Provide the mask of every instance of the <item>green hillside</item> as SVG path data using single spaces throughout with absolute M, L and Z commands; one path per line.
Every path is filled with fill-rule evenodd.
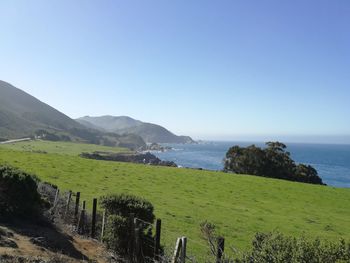
M 70 189 L 74 191 L 81 191 L 83 199 L 88 200 L 90 205 L 91 199 L 109 193 L 127 192 L 148 198 L 154 205 L 156 215 L 163 220 L 162 241 L 168 248 L 172 248 L 177 237 L 184 235 L 188 237 L 188 254 L 202 255 L 207 250 L 205 242 L 200 239 L 199 225 L 203 220 L 207 220 L 218 225 L 219 233 L 226 237 L 226 246 L 228 250 L 232 246 L 241 249 L 247 248 L 255 232 L 277 230 L 290 235 L 304 235 L 308 237 L 318 237 L 331 240 L 337 240 L 342 237 L 350 241 L 350 189 L 342 189 L 324 186 L 312 185 L 258 177 L 188 169 L 150 166 L 127 163 L 110 162 L 84 159 L 77 156 L 79 150 L 94 150 L 94 145 L 86 146 L 61 143 L 56 145 L 43 142 L 30 142 L 29 146 L 25 143 L 4 146 L 0 146 L 0 164 L 7 163 L 38 175 L 41 179 L 55 184 L 64 189 Z M 47 154 L 27 151 L 26 147 L 33 147 L 37 151 L 41 150 L 49 153 Z M 66 150 L 57 150 L 56 146 Z
M 35 141 L 27 141 L 1 145 L 2 148 L 28 152 L 45 153 L 63 154 L 68 155 L 73 155 L 77 156 L 83 152 L 88 152 L 90 153 L 96 151 L 115 153 L 126 152 L 130 152 L 130 150 L 126 148 L 105 146 L 81 143 L 65 142 L 54 142 L 37 140 Z
M 50 106 L 44 103 L 27 93 L 15 87 L 10 84 L 0 80 L 0 140 L 15 139 L 25 137 L 31 137 L 35 135 L 39 135 L 50 140 L 68 141 L 67 140 L 86 142 L 105 145 L 126 147 L 135 149 L 146 145 L 142 138 L 135 134 L 120 135 L 115 133 L 111 133 L 103 131 L 99 131 L 92 126 L 88 127 L 79 123 Z
M 0 137 L 11 138 L 16 138 L 31 135 L 37 130 L 42 129 L 46 129 L 52 131 L 66 131 L 72 129 L 84 129 L 84 126 L 76 122 L 67 116 L 23 91 L 5 82 L 0 80 Z

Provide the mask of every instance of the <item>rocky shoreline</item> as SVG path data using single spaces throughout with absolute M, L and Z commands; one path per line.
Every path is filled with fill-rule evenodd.
M 154 165 L 163 166 L 174 167 L 178 167 L 176 163 L 171 161 L 163 161 L 154 155 L 149 152 L 142 153 L 138 152 L 134 153 L 119 153 L 99 152 L 96 152 L 92 153 L 82 153 L 80 156 L 84 158 L 109 161 L 127 162 L 143 164 Z
M 154 151 L 163 152 L 168 151 L 173 149 L 172 147 L 168 146 L 161 145 L 157 143 L 150 143 L 152 144 L 147 144 L 147 145 L 138 149 L 138 152 L 143 153 L 144 153 L 148 151 Z

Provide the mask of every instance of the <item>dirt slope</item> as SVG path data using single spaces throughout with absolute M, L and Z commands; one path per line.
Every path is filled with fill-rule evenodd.
M 31 259 L 41 259 L 45 261 L 49 261 L 54 259 L 59 262 L 75 263 L 76 262 L 84 262 L 109 263 L 114 261 L 109 254 L 101 244 L 95 240 L 83 238 L 77 235 L 69 234 L 55 228 L 34 225 L 18 226 L 0 225 L 0 262 L 5 261 L 7 255 L 14 257 L 27 258 L 29 263 Z

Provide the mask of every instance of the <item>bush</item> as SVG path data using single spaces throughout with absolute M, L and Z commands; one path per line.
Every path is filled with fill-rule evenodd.
M 110 249 L 116 252 L 117 254 L 122 255 L 126 255 L 128 251 L 127 252 L 129 236 L 125 233 L 128 233 L 128 223 L 126 219 L 118 215 L 110 215 L 109 217 L 108 215 L 107 223 L 103 240 L 107 245 L 108 249 Z
M 347 244 L 343 239 L 338 242 L 320 241 L 319 239 L 309 240 L 303 237 L 297 238 L 286 236 L 280 233 L 270 233 L 266 234 L 262 233 L 257 233 L 253 241 L 251 251 L 247 253 L 240 259 L 236 259 L 235 262 L 240 263 L 250 263 L 254 262 L 265 263 L 314 263 L 325 262 L 329 263 L 344 262 L 349 262 L 350 258 L 350 243 Z
M 134 213 L 135 217 L 147 222 L 152 223 L 154 222 L 155 217 L 153 213 L 154 209 L 153 205 L 148 201 L 142 198 L 133 195 L 123 194 L 116 194 L 112 195 L 102 196 L 100 201 L 103 208 L 105 208 L 108 214 L 112 214 L 119 215 L 125 218 L 129 218 L 130 213 Z
M 42 203 L 40 195 L 37 190 L 37 184 L 38 180 L 36 177 L 14 168 L 7 166 L 0 166 L 0 216 L 4 217 L 19 216 L 30 217 L 37 214 L 40 210 L 41 205 Z
M 128 253 L 128 247 L 129 243 L 132 239 L 131 235 L 129 218 L 131 213 L 137 218 L 142 220 L 137 222 L 141 233 L 142 248 L 144 256 L 151 256 L 153 251 L 150 246 L 153 246 L 152 227 L 155 217 L 153 213 L 153 205 L 148 201 L 142 198 L 126 194 L 102 196 L 100 202 L 102 207 L 105 208 L 108 215 L 105 236 L 105 241 L 108 247 L 122 256 L 126 256 Z

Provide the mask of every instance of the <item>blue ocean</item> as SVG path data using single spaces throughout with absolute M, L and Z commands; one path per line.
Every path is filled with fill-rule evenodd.
M 350 187 L 350 145 L 311 144 L 288 143 L 287 146 L 287 150 L 291 153 L 291 157 L 298 163 L 310 164 L 317 170 L 319 175 L 327 185 L 338 187 Z M 154 154 L 158 157 L 163 160 L 173 161 L 181 167 L 200 168 L 212 170 L 219 170 L 223 169 L 223 160 L 227 151 L 233 145 L 246 146 L 253 144 L 248 142 L 204 142 L 197 144 L 167 144 L 167 146 L 171 146 L 173 150 L 162 152 L 155 152 Z M 253 143 L 258 146 L 263 147 L 265 143 Z

